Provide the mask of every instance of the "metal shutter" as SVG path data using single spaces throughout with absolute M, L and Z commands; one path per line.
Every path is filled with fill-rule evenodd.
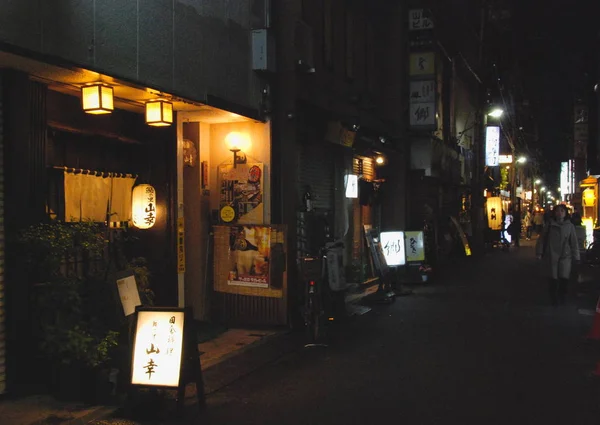
M 0 73 L 0 395 L 6 392 L 6 354 L 5 309 L 4 272 L 4 162 L 3 123 L 2 106 L 3 108 L 2 89 L 2 76 Z

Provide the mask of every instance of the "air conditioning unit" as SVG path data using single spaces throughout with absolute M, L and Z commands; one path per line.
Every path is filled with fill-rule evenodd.
M 297 21 L 295 31 L 295 45 L 297 65 L 298 70 L 305 72 L 315 72 L 314 63 L 313 47 L 314 45 L 312 27 L 302 21 Z
M 275 61 L 275 42 L 270 30 L 264 28 L 260 29 L 252 30 L 252 66 L 254 71 L 265 72 L 276 72 Z

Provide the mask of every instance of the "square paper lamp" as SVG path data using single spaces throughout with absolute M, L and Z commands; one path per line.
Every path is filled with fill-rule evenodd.
M 167 101 L 158 99 L 159 100 L 153 100 L 146 102 L 146 123 L 151 126 L 170 126 L 173 122 L 173 104 Z
M 112 112 L 114 108 L 113 99 L 113 88 L 103 84 L 99 83 L 81 87 L 82 101 L 82 105 L 84 112 L 91 114 L 107 114 Z

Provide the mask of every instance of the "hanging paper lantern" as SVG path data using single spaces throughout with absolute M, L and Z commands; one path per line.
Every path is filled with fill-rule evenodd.
M 156 193 L 154 187 L 148 184 L 142 184 L 134 187 L 132 195 L 132 220 L 134 226 L 140 229 L 150 229 L 155 223 L 157 218 L 156 203 Z

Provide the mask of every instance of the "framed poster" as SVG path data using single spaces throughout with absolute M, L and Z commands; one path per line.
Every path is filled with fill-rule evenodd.
M 228 285 L 267 288 L 270 286 L 269 277 L 269 268 L 271 241 L 271 228 L 267 226 L 231 226 L 229 264 L 230 262 L 230 271 L 227 282 Z
M 230 164 L 219 166 L 218 172 L 219 202 L 219 209 L 221 221 L 225 223 L 262 223 L 264 219 L 263 189 L 264 167 L 262 163 L 252 163 L 250 164 L 239 164 L 235 167 Z

